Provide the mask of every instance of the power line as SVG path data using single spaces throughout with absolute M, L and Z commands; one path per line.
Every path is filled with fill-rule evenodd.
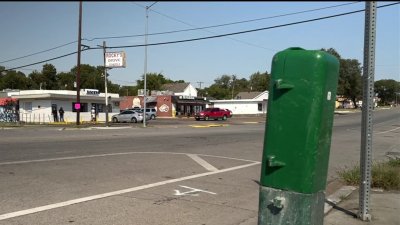
M 0 63 L 4 63 L 14 61 L 20 59 L 29 57 L 35 55 L 47 52 L 53 50 L 69 45 L 74 43 L 78 41 L 74 41 L 72 42 L 71 42 L 55 47 L 45 50 L 34 53 L 27 55 L 11 59 L 3 61 L 0 62 Z
M 212 36 L 198 38 L 188 39 L 176 41 L 164 42 L 149 44 L 147 44 L 147 46 L 151 46 L 162 45 L 179 43 L 195 41 L 209 39 L 222 37 L 241 34 L 254 32 L 271 29 L 289 26 L 305 23 L 332 18 L 342 16 L 353 14 L 365 11 L 365 9 L 361 9 L 363 10 L 359 10 L 343 13 L 337 14 L 329 16 L 321 17 L 313 19 L 306 20 L 295 22 L 284 24 L 267 27 L 249 30 L 243 31 L 224 34 Z M 106 47 L 111 49 L 120 48 L 141 47 L 145 46 L 142 44 L 140 45 L 130 45 L 122 46 Z M 397 3 L 393 3 L 377 7 L 377 8 L 381 8 L 395 5 L 400 3 L 400 2 L 395 2 Z
M 343 4 L 326 7 L 307 10 L 291 13 L 273 16 L 267 17 L 248 20 L 235 22 L 216 25 L 187 29 L 171 31 L 164 32 L 152 33 L 148 34 L 148 36 L 152 36 L 159 35 L 176 33 L 190 31 L 219 27 L 232 25 L 251 22 L 281 17 L 305 13 L 309 12 L 322 10 L 332 8 L 344 6 L 361 2 L 359 1 L 357 2 L 347 3 Z M 3 61 L 0 62 L 0 63 L 4 63 L 14 61 L 20 59 L 26 58 L 31 56 L 47 52 L 69 45 L 78 42 L 74 41 L 62 45 L 45 50 L 19 57 Z M 85 38 L 82 39 L 90 42 L 96 40 L 113 39 L 117 39 L 133 37 L 142 37 L 146 35 L 140 34 L 138 35 L 128 35 L 120 36 L 98 37 L 89 39 Z M 177 19 L 161 13 L 151 9 L 149 10 L 152 11 L 163 16 L 190 26 L 194 27 L 194 26 Z M 146 7 L 134 2 L 138 6 L 144 8 Z M 246 43 L 255 46 L 260 47 L 268 49 L 264 47 L 255 45 L 250 43 Z M 235 40 L 237 41 L 244 42 L 240 40 Z M 157 2 L 153 3 L 154 4 Z
M 230 37 L 227 37 L 227 38 L 240 43 L 255 47 L 265 49 L 270 51 L 277 52 L 277 50 L 258 45 L 241 40 Z M 191 27 L 195 27 L 193 28 L 195 29 L 199 28 L 193 25 L 183 21 L 170 16 L 164 14 L 156 11 L 154 10 L 150 10 L 157 13 L 159 13 L 158 14 L 168 18 L 175 21 L 182 23 Z M 205 31 L 212 34 L 217 34 L 217 33 L 206 30 Z M 135 3 L 137 5 L 141 5 L 136 3 Z
M 294 25 L 311 22 L 321 20 L 343 16 L 357 13 L 365 11 L 365 9 L 361 9 L 363 10 L 358 10 L 345 13 L 338 14 L 306 20 L 290 23 L 279 25 L 261 28 L 243 31 L 237 32 L 218 35 L 198 38 L 181 40 L 177 41 L 163 42 L 159 43 L 147 44 L 147 46 L 151 46 L 171 44 L 187 42 L 202 40 L 222 37 L 241 34 L 254 32 L 271 29 Z M 77 53 L 77 51 L 70 53 L 57 57 L 35 63 L 33 63 L 26 65 L 0 71 L 1 72 L 6 71 L 13 70 L 50 61 L 68 56 Z M 122 46 L 106 47 L 109 49 L 123 48 L 142 47 L 146 45 L 134 45 Z M 388 4 L 386 5 L 376 7 L 378 8 L 382 8 L 400 4 L 400 1 L 395 3 Z M 98 47 L 93 48 L 86 48 L 81 51 L 96 49 L 103 49 Z
M 213 28 L 232 25 L 257 21 L 287 16 L 292 15 L 300 14 L 308 12 L 316 11 L 337 7 L 353 4 L 361 2 L 359 1 L 355 2 L 343 4 L 327 7 L 320 8 L 308 10 L 297 12 L 279 15 L 249 20 L 235 22 L 216 25 L 187 29 L 178 30 L 162 32 L 152 33 L 146 34 L 149 36 L 161 35 L 168 34 L 184 32 L 204 29 Z M 108 39 L 116 39 L 132 37 L 141 37 L 146 36 L 143 34 L 139 34 L 135 35 L 114 36 L 98 37 L 97 37 L 89 39 L 85 39 L 83 40 L 90 41 Z M 152 11 L 156 13 L 174 20 L 185 23 L 186 22 L 180 21 L 167 15 L 165 15 L 152 9 L 149 10 Z M 143 6 L 137 3 L 133 2 L 135 4 L 140 7 L 145 8 L 145 6 Z
M 25 65 L 12 68 L 3 70 L 1 71 L 0 72 L 13 70 L 22 68 L 30 66 L 39 64 L 51 61 L 62 58 L 78 53 L 78 51 L 74 51 L 76 52 L 73 52 L 66 54 L 60 56 L 45 60 L 38 62 Z M 85 51 L 90 49 L 83 49 L 80 51 Z

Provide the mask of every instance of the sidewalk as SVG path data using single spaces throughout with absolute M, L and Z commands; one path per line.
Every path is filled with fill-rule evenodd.
M 357 216 L 359 209 L 359 193 L 358 188 L 351 193 L 348 197 L 344 199 L 338 204 L 333 206 L 333 207 L 325 216 L 324 221 L 324 225 L 366 225 L 364 224 L 373 225 L 400 225 L 400 191 L 383 191 L 375 190 L 371 191 L 369 210 L 372 218 L 370 222 L 365 222 L 360 220 Z

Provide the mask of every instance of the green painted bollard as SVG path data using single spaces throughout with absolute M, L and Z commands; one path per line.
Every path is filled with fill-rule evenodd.
M 324 214 L 324 200 L 332 130 L 337 85 L 338 81 L 339 63 L 337 58 L 323 51 L 306 50 L 299 48 L 289 48 L 276 54 L 273 58 L 272 64 L 269 100 L 264 142 L 260 187 L 258 225 L 279 225 L 283 224 L 298 225 L 322 225 Z

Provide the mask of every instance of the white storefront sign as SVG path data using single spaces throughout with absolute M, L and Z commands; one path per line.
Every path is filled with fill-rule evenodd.
M 105 53 L 106 67 L 111 68 L 115 68 L 126 67 L 126 59 L 125 52 L 107 52 Z
M 87 95 L 99 95 L 100 93 L 101 92 L 97 89 L 81 89 L 81 92 Z

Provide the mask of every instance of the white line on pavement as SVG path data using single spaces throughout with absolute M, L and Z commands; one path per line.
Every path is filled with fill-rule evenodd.
M 256 162 L 248 164 L 234 167 L 233 167 L 216 171 L 203 173 L 201 174 L 193 175 L 180 178 L 163 181 L 151 184 L 144 185 L 140 186 L 102 194 L 96 195 L 80 198 L 58 203 L 47 205 L 29 209 L 8 213 L 0 215 L 0 221 L 12 218 L 44 211 L 62 207 L 85 202 L 122 194 L 128 193 L 140 190 L 142 190 L 159 186 L 178 182 L 197 178 L 226 172 L 232 171 L 249 167 L 260 164 L 260 162 Z
M 116 156 L 120 155 L 141 154 L 163 154 L 182 155 L 186 155 L 189 153 L 184 153 L 164 152 L 124 152 L 120 153 L 115 153 L 105 154 L 91 155 L 81 156 L 65 157 L 53 158 L 45 159 L 31 160 L 21 161 L 1 162 L 0 165 L 6 165 L 23 164 L 27 163 L 44 162 L 54 161 L 65 160 L 79 159 L 90 158 L 99 157 Z M 235 160 L 249 162 L 258 162 L 256 161 L 243 159 L 235 158 L 220 156 L 209 155 L 201 154 L 196 154 L 202 156 L 206 156 L 218 158 L 230 159 Z
M 218 171 L 218 169 L 212 165 L 208 163 L 208 162 L 201 158 L 197 155 L 193 154 L 187 154 L 187 156 L 188 156 L 194 160 L 196 162 L 209 171 Z
M 390 132 L 400 129 L 400 127 L 399 127 L 397 128 L 396 128 L 389 130 L 381 132 L 374 133 L 377 134 L 381 134 Z

